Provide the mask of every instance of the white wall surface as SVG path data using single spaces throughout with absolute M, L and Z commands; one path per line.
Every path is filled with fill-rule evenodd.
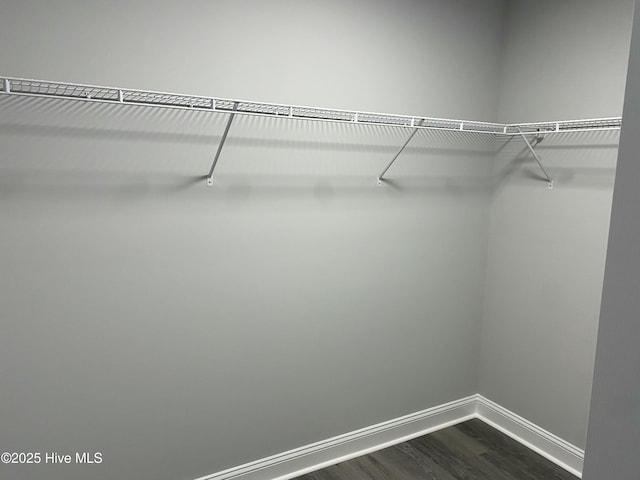
M 479 392 L 578 446 L 584 446 L 618 137 L 613 132 L 547 138 L 537 147 L 557 186 L 550 192 L 518 139 L 496 145 L 490 137 L 420 132 L 388 174 L 389 183 L 377 189 L 375 178 L 407 137 L 408 131 L 237 117 L 218 166 L 214 189 L 203 184 L 227 118 L 220 115 L 32 99 L 0 98 L 0 293 L 2 332 L 0 336 L 0 444 L 6 451 L 102 451 L 104 463 L 88 467 L 1 466 L 0 475 L 18 479 L 189 479 Z M 0 20 L 0 65 L 5 75 L 341 108 L 486 120 L 521 121 L 621 115 L 631 19 L 632 0 L 601 1 L 312 1 L 55 2 L 4 0 Z
M 555 181 L 554 190 L 549 190 L 538 167 L 521 139 L 499 143 L 495 167 L 496 185 L 492 204 L 480 375 L 480 393 L 583 449 L 585 444 L 596 340 L 618 141 L 617 131 L 548 136 L 536 148 L 545 167 Z M 499 118 L 507 122 L 572 119 L 621 116 L 630 38 L 633 2 L 629 0 L 603 1 L 544 1 L 514 0 L 508 5 Z
M 388 185 L 377 189 L 374 179 L 405 140 L 408 131 L 237 118 L 216 171 L 216 187 L 207 189 L 203 183 L 227 117 L 195 113 L 79 104 L 49 100 L 1 98 L 0 105 L 0 295 L 2 330 L 0 337 L 0 443 L 5 451 L 103 452 L 104 462 L 97 466 L 0 466 L 2 478 L 185 480 L 476 393 L 493 150 L 491 137 L 420 133 L 390 172 Z M 488 120 L 496 115 L 503 1 L 312 1 L 50 2 L 4 1 L 0 18 L 0 64 L 7 75 L 333 107 Z
M 636 8 L 624 106 L 624 123 L 621 136 L 612 212 L 598 339 L 585 465 L 583 479 L 588 480 L 607 478 L 630 480 L 638 477 L 638 446 L 640 439 L 639 407 L 640 381 L 637 370 L 640 363 L 640 352 L 638 348 L 640 307 L 640 245 L 638 238 L 640 231 L 639 211 L 640 199 L 640 164 L 638 160 L 640 117 L 640 10 Z

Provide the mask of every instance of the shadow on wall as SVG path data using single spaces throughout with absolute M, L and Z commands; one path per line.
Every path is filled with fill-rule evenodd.
M 15 171 L 0 171 L 0 200 L 6 201 L 24 198 L 42 202 L 65 201 L 78 202 L 105 201 L 129 204 L 136 201 L 167 199 L 189 200 L 202 197 L 202 202 L 208 199 L 232 202 L 247 202 L 251 200 L 294 200 L 314 199 L 318 201 L 327 201 L 338 198 L 347 198 L 367 200 L 422 196 L 434 199 L 444 197 L 475 201 L 481 198 L 489 198 L 492 190 L 490 180 L 483 181 L 475 177 L 414 177 L 411 181 L 397 180 L 385 180 L 382 187 L 377 187 L 373 178 L 345 178 L 338 181 L 331 178 L 309 178 L 273 176 L 267 181 L 263 178 L 229 177 L 215 183 L 213 187 L 206 187 L 206 176 L 144 175 L 129 174 L 101 176 L 98 180 L 91 174 L 78 174 L 74 175 L 44 172 L 35 177 Z
M 542 164 L 558 187 L 563 188 L 610 190 L 613 186 L 617 156 L 619 131 L 595 131 L 560 134 L 551 134 L 531 142 L 541 160 Z M 520 137 L 509 137 L 498 141 L 496 149 L 496 162 L 495 189 L 498 194 L 506 186 L 519 187 L 544 187 L 547 181 L 525 143 Z
M 0 142 L 3 154 L 0 160 L 0 198 L 15 198 L 25 195 L 35 199 L 103 199 L 128 201 L 179 195 L 212 195 L 235 200 L 253 197 L 307 197 L 323 200 L 342 195 L 363 196 L 400 195 L 423 194 L 467 196 L 489 195 L 491 188 L 490 167 L 494 154 L 494 139 L 491 135 L 421 130 L 388 173 L 382 187 L 376 187 L 376 178 L 397 152 L 411 132 L 407 129 L 241 116 L 236 117 L 214 176 L 215 186 L 207 189 L 205 179 L 228 117 L 222 114 L 27 97 L 2 97 L 0 101 Z

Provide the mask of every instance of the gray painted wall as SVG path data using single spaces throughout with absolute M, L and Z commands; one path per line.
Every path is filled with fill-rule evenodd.
M 477 392 L 480 329 L 494 142 L 488 137 L 421 133 L 392 170 L 385 188 L 375 188 L 375 177 L 405 139 L 407 132 L 312 123 L 279 123 L 262 119 L 238 118 L 220 161 L 216 188 L 206 188 L 201 177 L 207 171 L 227 118 L 193 113 L 75 104 L 39 99 L 0 99 L 0 302 L 2 309 L 0 344 L 0 444 L 5 451 L 103 452 L 104 462 L 96 467 L 1 466 L 2 478 L 186 480 Z M 89 2 L 64 0 L 51 7 L 35 1 L 4 1 L 0 18 L 0 66 L 9 75 L 368 110 L 485 119 L 496 115 L 503 1 L 282 1 Z
M 599 310 L 618 140 L 618 132 L 549 136 L 536 148 L 555 182 L 555 190 L 549 190 L 524 143 L 518 139 L 500 145 L 495 166 L 496 184 L 491 215 L 480 375 L 480 393 L 578 446 L 584 448 L 586 436 Z M 508 122 L 621 116 L 631 28 L 633 1 L 521 1 L 510 2 L 507 17 L 499 119 Z
M 583 479 L 588 480 L 597 480 L 605 478 L 634 479 L 638 477 L 638 446 L 640 439 L 640 402 L 640 380 L 638 373 L 640 358 L 638 343 L 640 336 L 640 305 L 639 301 L 640 281 L 640 253 L 638 239 L 640 232 L 638 209 L 640 202 L 640 164 L 637 159 L 640 142 L 637 133 L 640 126 L 640 10 L 636 8 L 624 106 L 624 124 L 621 135 L 610 228 L 598 337 L 585 464 Z

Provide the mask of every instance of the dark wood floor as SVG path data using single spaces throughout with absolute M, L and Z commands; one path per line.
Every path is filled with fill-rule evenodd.
M 407 442 L 406 442 L 299 477 L 298 480 L 495 480 L 576 480 L 576 477 L 498 431 L 479 420 L 471 420 Z

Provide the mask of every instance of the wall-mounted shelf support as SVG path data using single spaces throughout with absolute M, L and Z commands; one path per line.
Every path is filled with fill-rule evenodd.
M 382 172 L 377 178 L 377 187 L 382 185 L 383 178 L 386 173 L 393 164 L 405 149 L 417 133 L 419 131 L 419 127 L 423 124 L 421 119 L 417 128 L 415 128 L 406 141 L 390 162 L 388 164 Z
M 231 113 L 227 122 L 224 132 L 222 136 L 215 156 L 209 172 L 207 178 L 207 185 L 212 187 L 213 183 L 213 174 L 221 153 L 225 143 L 232 123 L 236 114 L 235 113 Z M 238 104 L 236 101 L 233 106 L 233 111 L 237 110 Z
M 554 181 L 549 175 L 543 166 L 539 157 L 535 151 L 531 143 L 525 134 L 521 130 L 518 126 L 518 130 L 520 133 L 522 138 L 526 144 L 532 155 L 538 164 L 546 180 L 547 180 L 549 189 L 553 189 L 554 185 Z M 536 138 L 538 142 L 543 138 L 542 134 L 537 134 Z

